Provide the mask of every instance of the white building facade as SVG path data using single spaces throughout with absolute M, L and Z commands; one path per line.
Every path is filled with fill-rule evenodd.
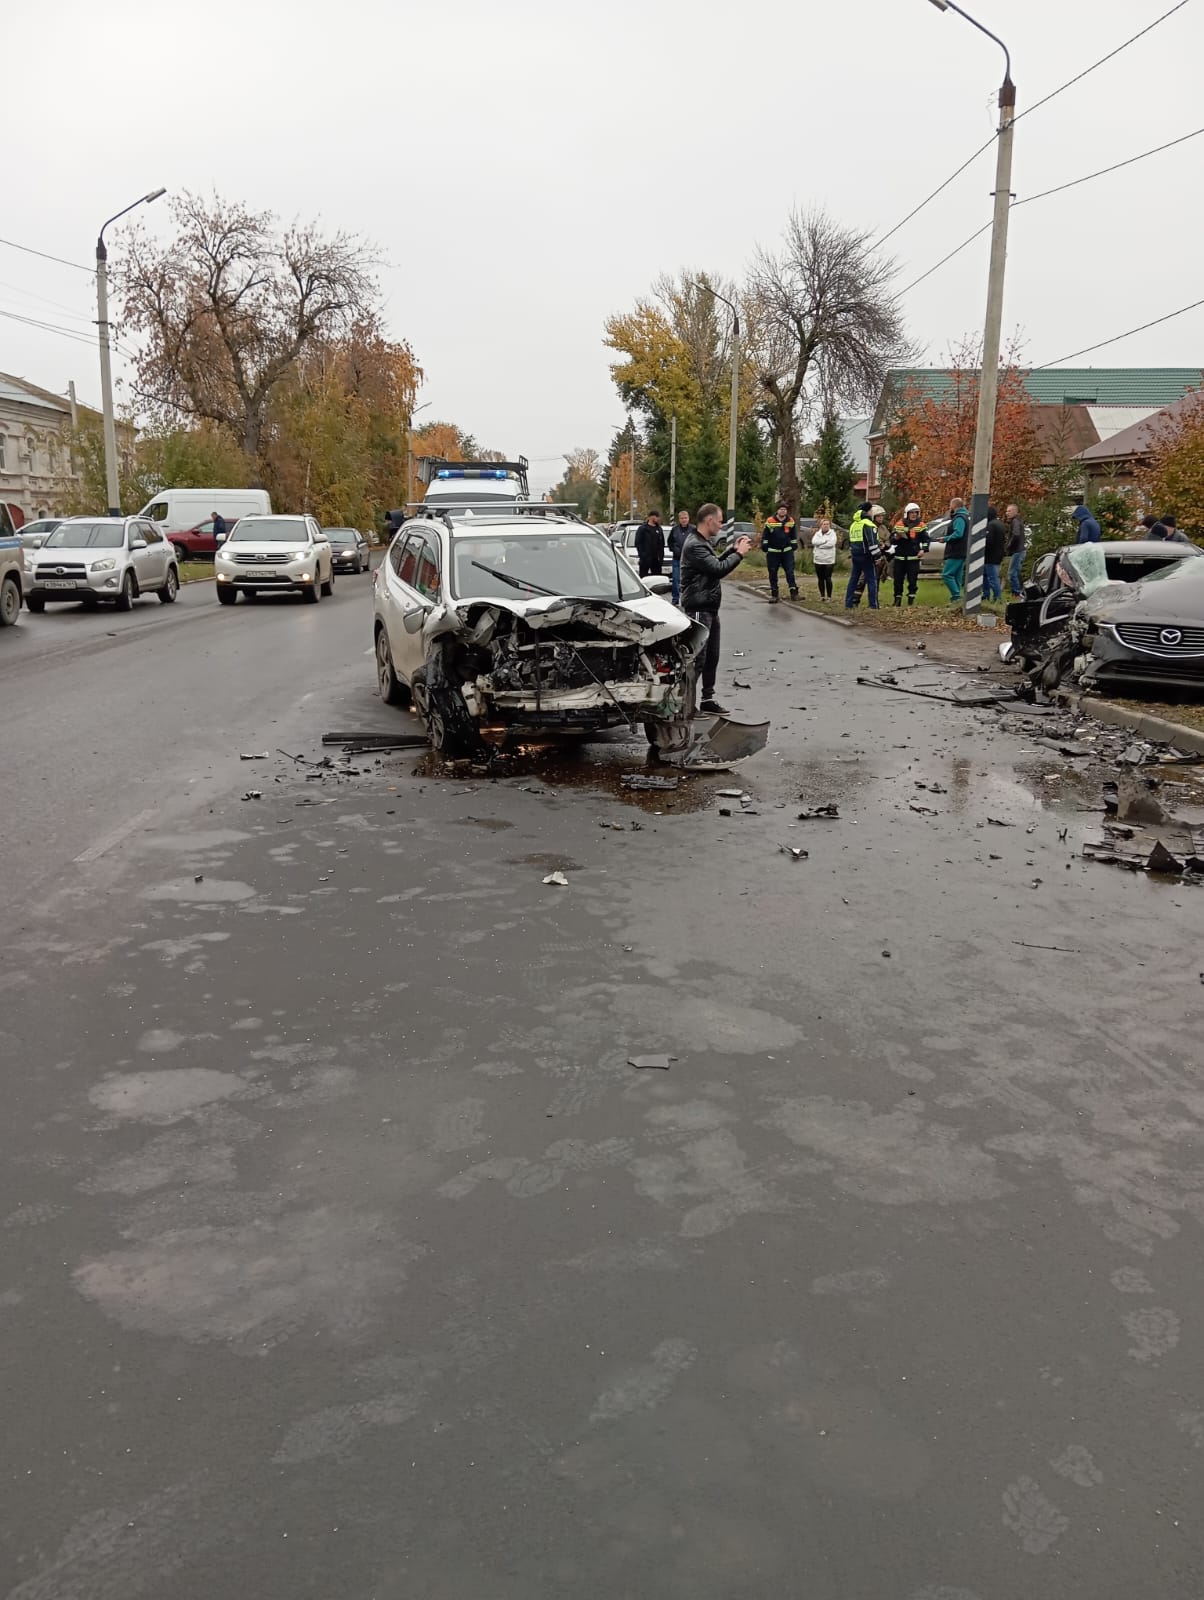
M 76 473 L 71 451 L 71 437 L 79 416 L 72 383 L 66 395 L 56 395 L 13 375 L 0 372 L 0 500 L 20 507 L 27 520 L 57 513 L 76 486 Z

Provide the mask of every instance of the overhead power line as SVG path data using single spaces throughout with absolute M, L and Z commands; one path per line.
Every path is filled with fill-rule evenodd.
M 1039 371 L 1056 367 L 1084 355 L 1111 345 L 1166 322 L 1204 305 L 1204 298 L 1170 313 L 1093 345 L 1079 350 L 1050 362 L 1044 363 L 1030 370 Z
M 38 257 L 86 272 L 90 275 L 94 275 L 94 268 L 75 262 L 5 239 L 0 239 L 0 244 Z
M 1032 113 L 1109 61 L 1143 37 L 1186 5 L 1189 0 L 1177 0 L 1176 4 L 1126 41 L 1017 115 L 1016 122 Z
M 1189 133 L 1115 164 L 1014 202 L 1012 209 L 1053 195 L 1121 169 L 1204 134 L 1204 126 Z
M 1046 104 L 1132 45 L 1186 5 L 1189 0 L 1177 0 L 1176 4 L 1137 33 L 1104 56 L 1053 90 L 1033 105 L 1020 112 L 1015 121 L 1020 120 Z M 873 242 L 870 248 L 878 248 L 923 210 L 994 143 L 997 135 L 993 134 L 991 138 L 965 161 L 946 179 L 891 229 Z
M 95 344 L 95 339 L 77 329 L 69 329 L 59 325 L 0 309 L 0 316 L 41 330 L 60 334 L 91 346 Z
M 1129 166 L 1204 134 L 1204 126 L 1196 130 L 1124 160 L 1036 194 L 1014 201 L 1011 207 L 1013 211 L 1021 206 L 1049 197 Z M 990 228 L 992 224 L 988 222 L 979 228 L 940 260 L 901 290 L 895 298 L 901 298 L 955 257 Z

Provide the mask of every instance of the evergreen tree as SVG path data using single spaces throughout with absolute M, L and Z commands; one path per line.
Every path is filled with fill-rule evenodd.
M 677 490 L 677 506 L 688 508 L 693 516 L 699 505 L 710 502 L 723 506 L 726 495 L 727 473 L 727 454 L 720 441 L 715 416 L 707 416 L 703 420 L 695 437 L 683 446 L 679 439 Z
M 838 418 L 830 412 L 825 418 L 819 438 L 810 458 L 804 465 L 800 480 L 801 505 L 798 509 L 802 514 L 811 515 L 826 505 L 830 505 L 833 516 L 852 510 L 854 488 L 858 475 L 854 462 L 849 458 Z
M 751 415 L 740 428 L 737 438 L 736 473 L 736 512 L 739 519 L 751 520 L 756 512 L 766 515 L 775 508 L 778 472 L 774 452 L 761 423 Z

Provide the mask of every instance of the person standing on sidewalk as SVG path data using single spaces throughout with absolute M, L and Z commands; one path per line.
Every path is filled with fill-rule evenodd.
M 681 591 L 681 555 L 686 539 L 693 530 L 688 510 L 678 510 L 676 522 L 669 534 L 668 545 L 671 557 L 671 599 L 674 604 L 679 603 Z
M 860 599 L 859 586 L 863 586 L 868 593 L 868 604 L 871 609 L 878 609 L 877 560 L 880 554 L 876 524 L 871 514 L 875 509 L 870 502 L 862 502 L 850 525 L 849 534 L 852 568 L 845 596 L 845 608 L 852 611 Z
M 688 617 L 708 628 L 707 637 L 699 652 L 698 667 L 701 679 L 700 711 L 710 714 L 724 714 L 724 709 L 715 699 L 720 647 L 720 609 L 722 601 L 722 578 L 737 567 L 752 546 L 748 536 L 739 536 L 730 551 L 719 557 L 711 546 L 723 523 L 723 513 L 717 505 L 708 502 L 698 509 L 696 526 L 685 539 L 681 560 L 681 603 Z
M 1002 600 L 1002 589 L 1000 571 L 1008 537 L 1008 530 L 996 507 L 989 505 L 987 525 L 985 530 L 983 594 L 983 600 Z
M 892 569 L 895 607 L 901 607 L 905 584 L 907 589 L 907 602 L 909 607 L 915 604 L 922 554 L 929 548 L 928 533 L 918 503 L 912 501 L 906 505 L 902 519 L 894 525 L 892 537 Z
M 941 576 L 950 594 L 950 605 L 959 603 L 962 593 L 969 528 L 969 516 L 963 499 L 954 496 L 949 504 L 950 519 L 946 537 Z
M 761 535 L 761 547 L 766 555 L 772 603 L 779 602 L 779 572 L 784 571 L 791 599 L 798 600 L 798 590 L 795 569 L 795 553 L 797 541 L 797 527 L 785 502 L 779 502 L 774 515 L 766 519 Z
M 645 522 L 636 530 L 635 543 L 638 560 L 638 569 L 640 578 L 662 575 L 665 546 L 664 534 L 662 530 L 659 511 L 653 510 L 648 513 Z
M 821 516 L 812 537 L 811 550 L 819 591 L 820 599 L 833 599 L 833 578 L 837 548 L 837 536 L 828 516 Z
M 1074 507 L 1071 515 L 1078 528 L 1076 543 L 1081 544 L 1101 542 L 1102 534 L 1100 525 L 1086 505 L 1080 504 Z
M 1022 569 L 1027 540 L 1024 522 L 1015 503 L 1009 503 L 1005 513 L 1008 531 L 1005 553 L 1008 560 L 1008 579 L 1010 592 L 1014 598 L 1023 598 Z

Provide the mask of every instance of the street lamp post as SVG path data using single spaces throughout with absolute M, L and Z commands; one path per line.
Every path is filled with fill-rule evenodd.
M 636 482 L 635 478 L 636 456 L 636 435 L 633 418 L 629 412 L 628 423 L 630 442 L 630 502 L 629 511 L 630 519 L 634 521 L 636 510 Z
M 1004 284 L 1011 191 L 1013 131 L 1017 93 L 1010 74 L 1010 54 L 1005 43 L 952 0 L 930 0 L 939 10 L 956 12 L 1004 50 L 1006 72 L 998 95 L 999 117 L 993 223 L 978 403 L 970 515 L 971 529 L 967 544 L 963 604 L 966 614 L 976 614 L 981 610 L 986 522 L 990 496 L 993 443 L 995 427 Z
M 731 409 L 729 423 L 729 450 L 726 516 L 729 521 L 735 520 L 736 470 L 740 352 L 740 321 L 736 304 L 706 283 L 694 281 L 694 288 L 710 294 L 729 308 L 732 318 Z
M 107 275 L 107 252 L 103 235 L 108 226 L 140 205 L 153 202 L 167 192 L 162 187 L 141 197 L 105 222 L 99 232 L 96 245 L 97 302 L 106 480 L 106 491 L 108 499 L 108 516 L 121 516 L 111 370 L 110 329 L 108 318 Z
M 421 405 L 410 409 L 407 416 L 407 466 L 406 489 L 407 503 L 409 503 L 408 498 L 413 492 L 412 472 L 413 449 L 413 417 L 417 412 L 427 408 L 434 402 L 426 402 Z

